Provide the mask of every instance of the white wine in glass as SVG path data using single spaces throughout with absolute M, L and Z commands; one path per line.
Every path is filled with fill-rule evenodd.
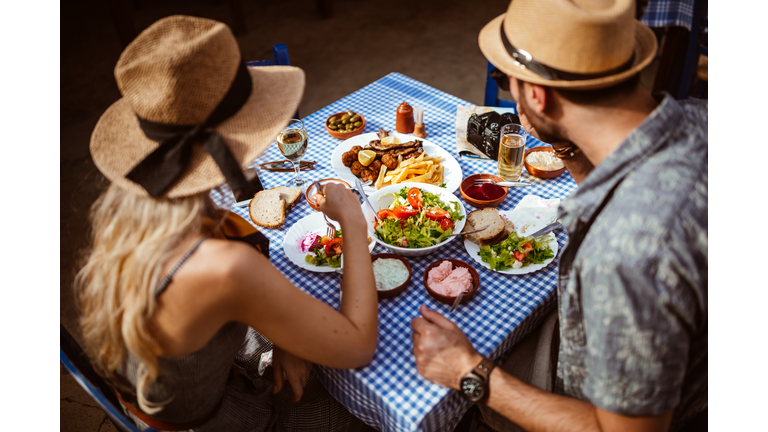
M 286 186 L 298 188 L 305 190 L 307 183 L 301 176 L 300 169 L 300 161 L 306 152 L 308 145 L 308 135 L 305 127 L 301 120 L 295 119 L 291 119 L 288 124 L 279 134 L 277 138 L 278 145 L 281 152 L 293 165 L 295 172 L 294 178 Z

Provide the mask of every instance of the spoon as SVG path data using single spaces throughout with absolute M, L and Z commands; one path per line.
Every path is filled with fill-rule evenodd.
M 449 312 L 450 313 L 452 313 L 461 301 L 464 295 L 468 293 L 469 293 L 470 290 L 466 290 L 468 291 L 462 292 L 460 293 L 455 300 Z

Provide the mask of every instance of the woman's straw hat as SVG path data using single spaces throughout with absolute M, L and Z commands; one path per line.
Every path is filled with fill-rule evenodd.
M 270 145 L 296 112 L 304 91 L 306 77 L 301 69 L 289 66 L 245 67 L 236 39 L 225 24 L 208 19 L 177 15 L 161 19 L 142 32 L 123 52 L 115 68 L 115 77 L 123 97 L 107 109 L 93 131 L 90 146 L 92 157 L 99 170 L 111 181 L 136 194 L 176 198 L 204 192 L 228 181 L 220 167 L 221 152 L 212 151 L 217 159 L 210 155 L 208 145 L 200 145 L 202 140 L 213 135 L 229 149 L 233 168 L 238 174 Z M 202 125 L 205 130 L 201 138 L 199 129 L 185 135 L 190 143 L 178 176 L 154 193 L 149 193 L 147 188 L 127 178 L 145 158 L 161 146 L 160 141 L 148 138 L 148 125 L 157 127 L 164 132 L 175 128 L 190 131 L 194 125 Z M 227 105 L 230 111 L 221 115 L 221 105 Z M 211 121 L 215 109 L 221 121 Z
M 652 31 L 635 19 L 635 3 L 631 0 L 512 0 L 506 13 L 496 18 L 486 25 L 479 34 L 479 45 L 486 58 L 501 71 L 520 80 L 551 87 L 584 90 L 604 88 L 628 79 L 638 73 L 652 61 L 657 51 L 657 41 Z M 534 64 L 524 64 L 532 58 Z M 549 71 L 555 72 L 547 77 Z

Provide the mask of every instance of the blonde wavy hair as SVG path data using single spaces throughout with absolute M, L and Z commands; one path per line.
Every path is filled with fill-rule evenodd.
M 85 264 L 75 278 L 75 290 L 82 314 L 80 323 L 85 341 L 85 349 L 96 369 L 116 386 L 131 392 L 116 371 L 125 362 L 127 350 L 140 361 L 135 391 L 140 409 L 148 414 L 155 414 L 169 401 L 151 402 L 146 399 L 144 390 L 157 379 L 159 347 L 150 330 L 150 323 L 157 306 L 154 292 L 159 280 L 163 277 L 162 268 L 185 238 L 203 230 L 203 217 L 213 215 L 213 207 L 207 193 L 175 199 L 156 199 L 134 195 L 112 184 L 91 207 L 92 248 Z

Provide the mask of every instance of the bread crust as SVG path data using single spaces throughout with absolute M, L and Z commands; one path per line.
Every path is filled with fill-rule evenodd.
M 265 190 L 257 192 L 249 204 L 249 215 L 253 223 L 259 226 L 267 228 L 279 228 L 284 224 L 286 213 L 286 201 L 282 199 L 279 191 L 273 189 L 271 190 Z M 267 209 L 279 215 L 276 221 L 268 220 L 262 212 Z M 273 208 L 269 208 L 270 204 Z

